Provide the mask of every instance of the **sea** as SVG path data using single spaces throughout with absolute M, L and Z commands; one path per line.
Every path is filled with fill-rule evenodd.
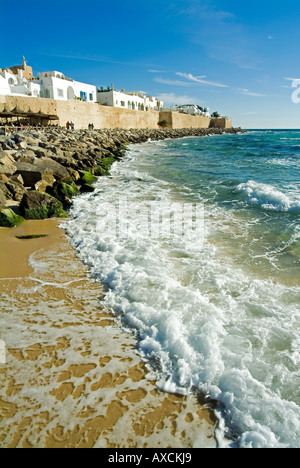
M 299 391 L 300 331 L 300 130 L 251 130 L 244 133 L 170 139 L 129 145 L 125 158 L 113 164 L 109 177 L 100 177 L 95 184 L 95 191 L 76 198 L 71 209 L 72 218 L 67 225 L 67 236 L 93 277 L 104 285 L 105 294 L 100 304 L 111 310 L 119 324 L 135 336 L 137 351 L 150 368 L 159 388 L 167 392 L 199 395 L 213 406 L 217 421 L 215 436 L 219 448 L 300 448 L 300 395 Z

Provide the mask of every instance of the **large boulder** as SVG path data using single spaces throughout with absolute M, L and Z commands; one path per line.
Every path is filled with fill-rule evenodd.
M 63 206 L 65 206 L 69 207 L 71 204 L 70 200 L 75 196 L 78 194 L 78 189 L 74 181 L 69 181 L 67 182 L 54 182 L 56 183 L 52 186 L 54 187 L 47 188 L 47 193 L 48 193 L 63 203 Z
M 45 193 L 41 193 L 37 191 L 29 191 L 24 194 L 20 204 L 20 212 L 22 216 L 26 219 L 45 219 L 53 217 L 67 217 L 66 213 L 63 209 L 62 203 L 55 198 Z
M 12 156 L 8 154 L 3 151 L 0 151 L 0 174 L 11 175 L 15 173 L 16 172 L 16 168 L 14 160 Z
M 0 226 L 5 227 L 13 227 L 18 225 L 24 221 L 24 218 L 16 214 L 11 208 L 0 209 Z
M 36 160 L 35 165 L 41 169 L 47 170 L 46 169 L 53 171 L 53 176 L 54 176 L 56 180 L 68 180 L 70 179 L 70 175 L 67 169 L 59 163 L 47 157 L 45 157 L 38 160 Z
M 9 181 L 9 179 L 8 179 L 4 182 L 3 183 L 0 179 L 0 189 L 3 193 L 7 200 L 8 199 L 12 199 L 11 193 L 7 187 L 6 185 Z
M 37 164 L 32 164 L 24 162 L 19 162 L 19 160 L 16 164 L 16 171 L 15 175 L 21 175 L 23 179 L 25 187 L 29 187 L 41 191 L 45 191 L 47 186 L 52 186 L 55 180 L 52 170 Z
M 25 187 L 20 183 L 16 180 L 12 180 L 11 178 L 6 184 L 7 189 L 8 189 L 11 195 L 11 198 L 16 201 L 21 201 L 21 200 L 23 196 L 26 191 Z

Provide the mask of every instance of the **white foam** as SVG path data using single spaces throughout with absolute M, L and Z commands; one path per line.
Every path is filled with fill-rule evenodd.
M 247 203 L 251 204 L 260 205 L 262 208 L 271 210 L 282 211 L 298 212 L 300 209 L 300 196 L 297 192 L 293 191 L 289 193 L 288 192 L 284 193 L 280 190 L 271 185 L 261 183 L 251 180 L 246 183 L 239 184 L 237 190 L 245 194 Z
M 162 209 L 167 207 L 173 192 L 168 184 L 139 173 L 138 148 L 130 152 L 130 160 L 113 166 L 112 179 L 104 178 L 99 179 L 96 192 L 79 197 L 74 201 L 73 218 L 67 225 L 67 232 L 79 255 L 89 267 L 92 274 L 109 287 L 104 300 L 105 306 L 113 310 L 121 324 L 135 334 L 138 350 L 151 364 L 161 389 L 172 392 L 188 392 L 196 389 L 220 401 L 218 437 L 222 441 L 228 427 L 238 446 L 268 447 L 299 446 L 300 407 L 291 400 L 296 399 L 297 349 L 299 334 L 295 324 L 300 322 L 299 306 L 300 288 L 275 284 L 268 280 L 251 278 L 245 271 L 220 256 L 220 250 L 206 241 L 205 246 L 193 239 L 152 239 L 131 228 L 125 238 L 118 237 L 114 230 L 97 233 L 95 216 L 103 217 L 109 227 L 113 223 L 114 213 L 108 209 L 101 210 L 102 206 L 117 198 L 126 191 L 132 205 L 138 209 L 142 201 L 154 198 L 160 200 Z M 291 203 L 271 187 L 250 181 L 239 188 L 251 199 L 258 198 L 265 204 L 292 209 Z M 207 231 L 214 230 L 215 220 L 208 217 L 206 227 Z M 146 144 L 141 148 L 148 153 L 155 150 L 156 145 Z

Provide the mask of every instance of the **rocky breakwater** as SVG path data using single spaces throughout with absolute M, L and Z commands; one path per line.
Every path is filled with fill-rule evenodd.
M 127 144 L 140 143 L 150 140 L 161 140 L 169 138 L 181 138 L 187 136 L 202 136 L 215 134 L 244 132 L 240 129 L 189 129 L 131 130 L 114 129 L 69 131 L 65 129 L 49 128 L 17 130 L 8 133 L 0 130 L 0 226 L 11 227 L 21 223 L 25 219 L 43 219 L 53 217 L 66 217 L 72 198 L 78 194 L 94 190 L 93 184 L 99 176 L 105 176 L 109 174 L 110 166 L 125 155 Z

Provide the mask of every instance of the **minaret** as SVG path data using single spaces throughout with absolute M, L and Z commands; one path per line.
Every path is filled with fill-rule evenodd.
M 23 69 L 25 69 L 27 63 L 24 56 L 23 55 L 22 60 Z

